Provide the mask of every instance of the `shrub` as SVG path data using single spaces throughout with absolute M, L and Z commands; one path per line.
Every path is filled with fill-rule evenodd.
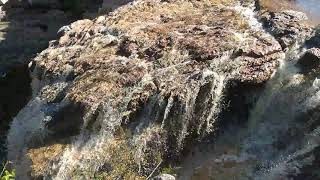
M 7 161 L 4 165 L 3 163 L 3 167 L 0 175 L 1 180 L 14 180 L 15 178 L 15 171 L 14 169 L 10 171 L 10 170 L 7 169 L 8 162 Z

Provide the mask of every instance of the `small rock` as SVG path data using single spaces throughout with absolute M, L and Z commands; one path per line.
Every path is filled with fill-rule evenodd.
M 303 72 L 309 72 L 314 69 L 318 67 L 319 67 L 320 63 L 320 49 L 318 48 L 311 48 L 300 58 L 297 64 Z
M 71 30 L 71 28 L 68 24 L 67 26 L 64 26 L 59 29 L 57 33 L 57 35 L 59 38 L 63 36 L 69 31 Z
M 309 37 L 311 34 L 311 28 L 305 23 L 304 22 L 307 18 L 307 17 L 304 13 L 290 10 L 291 11 L 273 12 L 267 12 L 261 15 L 261 20 L 265 28 L 278 40 L 281 45 L 283 49 L 285 49 L 297 42 L 301 41 L 305 39 L 305 37 Z
M 167 174 L 163 174 L 159 175 L 153 178 L 152 180 L 175 180 L 176 179 L 173 175 Z
M 96 19 L 96 23 L 103 23 L 105 21 L 105 17 L 104 16 L 100 16 Z

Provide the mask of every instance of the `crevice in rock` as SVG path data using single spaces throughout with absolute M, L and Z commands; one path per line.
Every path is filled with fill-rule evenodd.
M 0 137 L 0 161 L 3 160 L 5 154 L 5 150 L 3 146 L 5 143 L 6 134 L 8 131 L 10 123 L 13 117 L 15 117 L 18 112 L 27 104 L 31 97 L 31 89 L 30 84 L 31 80 L 29 76 L 28 65 L 20 65 L 18 66 L 10 67 L 6 72 L 2 72 L 2 76 L 0 79 Z

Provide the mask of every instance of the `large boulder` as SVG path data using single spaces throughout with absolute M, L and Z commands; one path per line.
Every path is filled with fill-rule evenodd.
M 252 88 L 262 86 L 272 76 L 279 64 L 279 59 L 283 59 L 284 53 L 277 39 L 264 31 L 254 16 L 252 7 L 253 1 L 246 0 L 246 5 L 239 5 L 239 1 L 175 0 L 138 0 L 121 7 L 108 15 L 103 15 L 92 20 L 86 19 L 74 22 L 63 32 L 58 40 L 50 42 L 50 46 L 34 58 L 35 67 L 32 72 L 34 97 L 14 120 L 8 138 L 9 157 L 15 164 L 19 178 L 31 175 L 34 178 L 56 177 L 58 179 L 91 179 L 98 176 L 107 179 L 116 179 L 145 178 L 156 170 L 159 174 L 164 167 L 157 168 L 158 164 L 166 165 L 177 161 L 194 143 L 214 134 L 220 129 L 223 119 L 221 115 L 230 102 L 230 89 L 245 92 L 241 87 Z

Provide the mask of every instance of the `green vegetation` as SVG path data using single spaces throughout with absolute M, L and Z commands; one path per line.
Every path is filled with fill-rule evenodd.
M 170 165 L 168 167 L 164 167 L 161 171 L 161 174 L 169 174 L 173 175 L 176 174 L 176 170 Z
M 14 180 L 15 178 L 15 171 L 14 169 L 10 171 L 10 170 L 7 169 L 7 167 L 9 163 L 10 162 L 7 162 L 3 164 L 3 166 L 0 176 L 0 180 Z

